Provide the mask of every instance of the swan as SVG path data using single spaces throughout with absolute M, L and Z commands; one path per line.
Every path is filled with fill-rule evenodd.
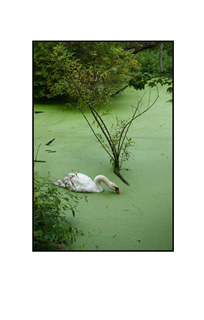
M 87 192 L 91 193 L 98 192 L 103 192 L 104 190 L 103 185 L 102 187 L 101 182 L 105 183 L 110 189 L 115 191 L 119 194 L 120 192 L 118 186 L 114 183 L 108 180 L 108 178 L 102 175 L 99 175 L 95 177 L 94 182 L 91 178 L 84 174 L 80 173 L 69 173 L 69 175 L 62 180 L 58 180 L 54 179 L 52 181 L 53 183 L 62 187 L 67 187 L 71 190 L 69 191 L 82 192 Z

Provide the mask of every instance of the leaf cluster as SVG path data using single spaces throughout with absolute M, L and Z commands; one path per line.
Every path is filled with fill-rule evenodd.
M 172 84 L 173 80 L 172 78 L 172 74 L 167 73 L 163 72 L 158 72 L 153 74 L 146 72 L 139 72 L 135 74 L 133 73 L 125 78 L 125 79 L 128 83 L 128 85 L 134 87 L 135 90 L 142 90 L 146 87 L 144 86 L 147 85 L 152 88 L 157 86 L 157 84 L 160 84 L 161 86 L 166 85 L 168 85 L 166 92 L 167 93 L 171 93 L 173 92 L 173 88 Z M 168 100 L 168 102 L 172 102 L 172 98 L 171 100 Z
M 94 91 L 94 98 L 92 101 L 97 105 L 103 102 L 107 102 L 114 93 L 121 89 L 124 83 L 124 75 L 130 71 L 135 72 L 139 69 L 139 65 L 132 55 L 131 50 L 125 51 L 122 47 L 122 43 L 118 42 L 34 42 L 34 99 L 46 99 L 64 97 L 71 99 L 77 98 L 78 94 L 70 79 L 67 75 L 68 71 L 80 87 L 82 93 L 90 97 Z
M 130 155 L 129 148 L 131 146 L 135 143 L 132 139 L 133 138 L 128 138 L 124 131 L 125 128 L 129 122 L 130 119 L 125 120 L 119 119 L 116 116 L 116 124 L 112 124 L 110 130 L 110 136 L 112 144 L 112 150 L 106 139 L 104 139 L 102 135 L 98 133 L 97 134 L 98 137 L 102 147 L 104 148 L 104 146 L 109 151 L 110 155 L 110 162 L 114 168 L 116 164 L 116 157 L 114 157 L 114 153 L 111 151 L 114 150 L 117 152 L 116 150 L 120 149 L 119 165 L 119 169 L 121 169 L 122 165 L 125 161 L 129 160 Z M 121 141 L 124 137 L 124 141 L 121 145 Z M 122 131 L 124 133 L 121 135 Z
M 46 177 L 38 177 L 37 173 L 35 173 L 34 182 L 34 187 L 33 220 L 34 233 L 33 240 L 33 247 L 34 251 L 64 250 L 68 250 L 72 249 L 72 244 L 76 239 L 76 234 L 83 234 L 83 232 L 70 224 L 66 217 L 67 210 L 71 210 L 74 217 L 75 215 L 76 207 L 79 202 L 80 197 L 70 194 L 72 193 L 68 192 L 65 198 L 60 192 L 60 188 L 52 183 L 49 179 L 50 174 Z

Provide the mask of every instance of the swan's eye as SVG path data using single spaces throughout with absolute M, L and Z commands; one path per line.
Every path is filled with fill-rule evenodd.
M 119 188 L 115 187 L 115 191 L 119 194 L 120 194 Z

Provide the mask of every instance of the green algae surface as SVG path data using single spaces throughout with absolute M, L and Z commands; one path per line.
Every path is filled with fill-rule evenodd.
M 173 240 L 172 183 L 172 105 L 166 102 L 169 98 L 164 87 L 159 87 L 159 98 L 153 107 L 135 120 L 130 128 L 128 136 L 136 143 L 130 148 L 131 155 L 130 160 L 124 163 L 121 172 L 125 179 L 129 182 L 130 187 L 123 183 L 114 173 L 107 154 L 100 146 L 80 111 L 67 108 L 64 101 L 34 105 L 34 111 L 40 111 L 44 113 L 34 113 L 34 157 L 40 145 L 37 160 L 46 162 L 36 162 L 34 170 L 42 176 L 46 176 L 49 171 L 52 178 L 61 179 L 71 172 L 78 172 L 86 174 L 93 179 L 97 175 L 105 175 L 110 181 L 114 182 L 119 186 L 121 193 L 117 194 L 109 189 L 103 184 L 105 191 L 101 193 L 88 193 L 88 202 L 82 199 L 79 204 L 74 218 L 71 211 L 67 211 L 67 217 L 71 224 L 83 231 L 85 235 L 77 237 L 73 245 L 75 250 L 137 250 L 148 251 L 157 250 L 173 251 Z M 109 127 L 114 123 L 116 116 L 120 119 L 126 119 L 131 117 L 132 113 L 131 105 L 137 106 L 138 93 L 133 88 L 128 88 L 120 95 L 116 96 L 109 108 L 109 114 L 104 116 L 104 120 Z M 142 101 L 141 108 L 146 108 L 149 99 L 148 90 Z M 156 95 L 156 89 L 152 89 L 151 102 Z M 91 120 L 91 114 L 87 111 L 86 116 Z M 45 145 L 54 138 L 53 142 L 49 145 Z M 62 189 L 62 193 L 66 194 L 66 189 Z M 138 94 L 142 96 L 143 90 Z

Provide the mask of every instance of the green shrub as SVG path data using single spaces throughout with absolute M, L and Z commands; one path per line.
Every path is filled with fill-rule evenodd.
M 159 48 L 155 48 L 155 49 L 146 50 L 140 52 L 135 55 L 135 59 L 139 62 L 140 70 L 141 73 L 147 72 L 151 74 L 159 72 Z M 162 59 L 163 71 L 166 73 L 171 73 L 172 75 L 172 59 L 173 61 L 172 54 L 172 50 L 169 50 L 169 45 L 171 44 L 165 44 Z
M 33 250 L 36 251 L 65 250 L 71 250 L 73 247 L 73 243 L 76 239 L 75 237 L 77 233 L 83 235 L 83 232 L 70 224 L 65 215 L 66 215 L 67 210 L 71 210 L 74 217 L 75 215 L 76 207 L 80 198 L 76 195 L 72 195 L 68 190 L 66 196 L 62 195 L 62 191 L 61 191 L 59 186 L 54 185 L 49 179 L 49 175 L 45 178 L 39 177 L 35 172 L 34 183 L 33 227 L 34 228 L 33 241 Z

